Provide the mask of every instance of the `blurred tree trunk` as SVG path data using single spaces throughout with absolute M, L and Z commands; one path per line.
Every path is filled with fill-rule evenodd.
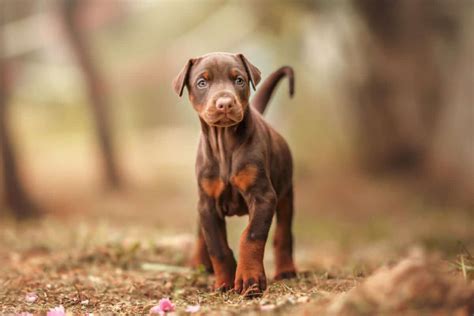
M 467 205 L 474 205 L 474 184 L 472 180 L 474 169 L 472 145 L 473 121 L 472 87 L 467 87 L 473 79 L 472 29 L 474 14 L 474 2 L 470 0 L 449 1 L 437 0 L 354 0 L 354 5 L 368 28 L 369 42 L 360 46 L 364 53 L 365 77 L 356 94 L 356 119 L 360 140 L 359 151 L 362 163 L 371 171 L 379 172 L 394 171 L 409 172 L 431 182 L 429 187 L 441 201 L 449 200 Z
M 435 57 L 436 51 L 436 21 L 443 7 L 436 1 L 414 0 L 355 0 L 354 4 L 368 27 L 372 42 L 365 49 L 367 76 L 363 85 L 359 87 L 357 115 L 361 143 L 360 151 L 363 164 L 373 171 L 398 171 L 419 169 L 424 163 L 434 136 L 441 108 L 445 105 L 443 93 L 444 83 Z
M 90 103 L 94 117 L 97 136 L 99 143 L 107 182 L 111 187 L 116 188 L 121 184 L 114 147 L 106 88 L 98 67 L 91 56 L 87 41 L 86 35 L 81 26 L 79 16 L 81 5 L 85 4 L 85 1 L 73 0 L 63 0 L 62 5 L 62 9 L 65 27 L 71 44 L 83 73 L 88 90 L 90 99 Z
M 3 43 L 3 34 L 2 26 L 4 22 L 3 16 L 5 12 L 0 13 L 0 144 L 1 166 L 1 173 L 4 190 L 4 201 L 6 208 L 12 212 L 16 218 L 23 219 L 39 215 L 39 209 L 35 204 L 27 193 L 21 180 L 19 173 L 16 155 L 9 124 L 9 98 L 11 85 L 9 73 L 9 62 L 4 56 L 2 47 Z

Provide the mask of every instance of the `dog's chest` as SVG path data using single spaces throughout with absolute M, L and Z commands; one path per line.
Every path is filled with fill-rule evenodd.
M 220 216 L 221 217 L 238 215 L 239 216 L 243 215 L 248 214 L 248 210 L 245 202 L 243 198 L 237 189 L 229 182 L 224 182 L 224 188 L 222 192 L 215 200 L 216 205 L 216 209 Z

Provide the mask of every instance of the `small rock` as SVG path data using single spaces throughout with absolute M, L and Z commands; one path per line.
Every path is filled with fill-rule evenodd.
M 201 307 L 200 306 L 199 304 L 195 305 L 188 305 L 185 310 L 186 312 L 191 313 L 195 313 L 199 312 Z
M 260 310 L 265 311 L 270 311 L 275 309 L 276 307 L 276 305 L 272 304 L 268 304 L 266 305 L 260 306 Z
M 297 303 L 305 303 L 309 302 L 310 298 L 307 296 L 302 296 L 298 298 L 297 299 Z

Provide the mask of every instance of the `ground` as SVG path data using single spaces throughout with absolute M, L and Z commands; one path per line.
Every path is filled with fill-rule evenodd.
M 216 293 L 211 290 L 213 276 L 187 267 L 196 234 L 195 187 L 193 181 L 192 159 L 195 146 L 194 139 L 189 146 L 189 154 L 178 157 L 167 155 L 166 135 L 155 141 L 160 153 L 140 155 L 145 150 L 140 147 L 131 148 L 129 152 L 138 154 L 125 160 L 132 161 L 124 176 L 128 183 L 116 191 L 105 190 L 93 165 L 76 153 L 78 169 L 62 163 L 63 145 L 50 150 L 43 161 L 32 164 L 30 190 L 46 212 L 42 219 L 20 223 L 3 215 L 0 225 L 0 314 L 21 312 L 44 313 L 51 308 L 61 305 L 70 313 L 107 313 L 146 314 L 163 298 L 170 298 L 182 314 L 188 305 L 200 305 L 200 313 L 217 315 L 273 313 L 303 315 L 322 314 L 361 315 L 380 310 L 387 314 L 431 313 L 468 315 L 469 302 L 474 302 L 473 278 L 474 214 L 471 209 L 434 202 L 403 178 L 390 176 L 382 180 L 356 172 L 354 168 L 335 168 L 329 164 L 313 169 L 305 169 L 304 164 L 297 161 L 296 186 L 296 213 L 294 225 L 296 265 L 299 271 L 297 279 L 270 283 L 263 297 L 249 300 L 233 293 Z M 236 251 L 238 238 L 246 223 L 246 218 L 231 218 L 228 222 L 231 247 Z M 274 270 L 270 241 L 265 256 L 265 267 L 270 280 Z M 160 174 L 151 172 L 136 166 L 150 166 Z M 28 298 L 32 295 L 36 297 L 33 302 Z M 147 145 L 147 153 L 154 148 Z

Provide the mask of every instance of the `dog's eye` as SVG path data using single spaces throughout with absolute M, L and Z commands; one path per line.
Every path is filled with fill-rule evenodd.
M 208 84 L 206 80 L 202 78 L 200 78 L 197 82 L 196 84 L 198 88 L 202 89 L 207 87 Z
M 235 80 L 235 84 L 239 86 L 243 86 L 245 83 L 244 79 L 240 76 L 238 76 Z

